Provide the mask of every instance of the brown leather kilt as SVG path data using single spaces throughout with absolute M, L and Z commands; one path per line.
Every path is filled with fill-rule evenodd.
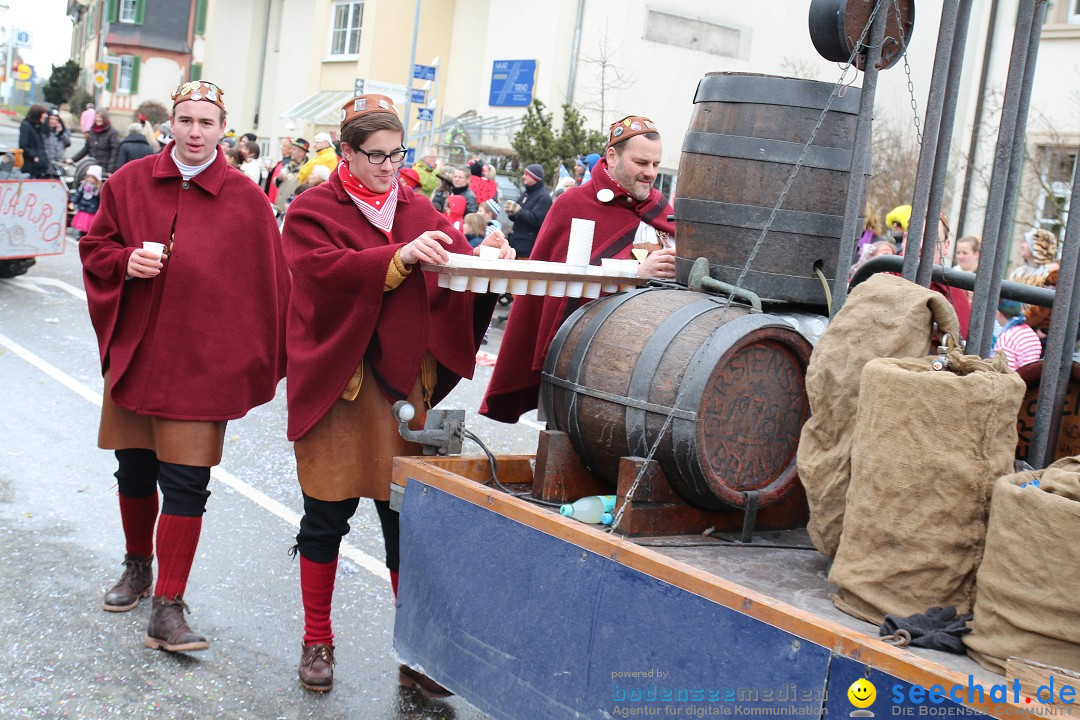
M 105 373 L 101 420 L 99 427 L 98 446 L 103 449 L 147 449 L 154 451 L 159 461 L 200 467 L 210 467 L 220 464 L 227 421 L 180 421 L 138 414 L 115 404 L 111 398 L 109 374 Z
M 393 457 L 423 455 L 423 445 L 405 441 L 399 434 L 396 421 L 392 416 L 392 405 L 382 393 L 367 360 L 363 364 L 363 378 L 356 399 L 351 401 L 339 398 L 328 412 L 308 433 L 294 443 L 299 481 L 304 494 L 320 500 L 335 501 L 360 497 L 384 501 L 389 499 Z M 434 386 L 435 359 L 428 352 L 424 359 L 425 370 L 417 380 L 407 399 L 417 410 L 417 415 L 410 424 L 414 428 L 422 427 L 425 405 L 422 378 L 431 378 L 429 392 Z

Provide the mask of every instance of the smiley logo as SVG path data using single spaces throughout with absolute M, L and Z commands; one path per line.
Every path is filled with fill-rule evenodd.
M 857 708 L 863 709 L 867 708 L 873 704 L 876 698 L 876 688 L 872 683 L 863 678 L 859 678 L 848 689 L 848 697 L 851 704 Z

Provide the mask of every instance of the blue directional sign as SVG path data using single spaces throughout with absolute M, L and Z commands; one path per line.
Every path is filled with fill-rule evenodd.
M 410 102 L 414 103 L 423 104 L 426 100 L 426 91 L 422 89 L 418 89 L 410 88 Z
M 425 121 L 433 121 L 434 117 L 432 109 L 424 108 L 418 108 L 418 119 Z
M 531 104 L 535 82 L 537 60 L 500 60 L 494 61 L 489 98 L 489 106 L 516 106 L 523 107 Z
M 413 79 L 435 81 L 436 67 L 432 66 L 414 64 L 413 73 Z
M 416 147 L 411 147 L 407 149 L 406 156 L 404 162 L 405 166 L 410 166 L 415 163 L 416 151 Z

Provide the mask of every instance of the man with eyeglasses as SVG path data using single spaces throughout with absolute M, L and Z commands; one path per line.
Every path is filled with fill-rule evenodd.
M 184 618 L 186 587 L 201 533 L 211 467 L 220 463 L 226 423 L 271 400 L 285 369 L 285 316 L 290 282 L 273 213 L 260 188 L 229 168 L 218 143 L 224 131 L 226 114 L 222 90 L 212 83 L 196 81 L 181 85 L 172 95 L 171 127 L 175 138 L 159 153 L 127 163 L 111 176 L 102 191 L 100 208 L 88 233 L 79 244 L 90 316 L 97 335 L 105 384 L 98 445 L 115 451 L 120 512 L 126 545 L 123 577 L 104 596 L 105 611 L 128 611 L 154 591 L 145 646 L 178 653 L 206 649 L 209 642 L 190 628 Z M 152 570 L 155 548 L 159 565 L 156 586 Z
M 462 377 L 472 377 L 476 353 L 498 296 L 451 292 L 438 286 L 436 275 L 419 270 L 418 263 L 447 264 L 453 253 L 474 254 L 474 249 L 426 199 L 400 183 L 395 175 L 405 155 L 403 127 L 391 98 L 368 94 L 349 101 L 341 110 L 342 161 L 326 183 L 303 193 L 291 204 L 281 240 L 294 282 L 288 321 L 288 438 L 293 441 L 305 511 L 297 538 L 305 627 L 298 677 L 303 688 L 320 693 L 332 689 L 335 658 L 330 616 L 340 542 L 362 497 L 374 500 L 386 547 L 386 562 L 395 596 L 398 576 L 398 516 L 388 505 L 393 457 L 422 454 L 422 446 L 402 440 L 391 412 L 392 402 L 406 399 L 423 413 L 444 397 Z M 399 667 L 399 682 L 431 696 L 448 694 L 439 684 L 406 666 Z M 484 239 L 507 259 L 515 254 L 500 232 Z

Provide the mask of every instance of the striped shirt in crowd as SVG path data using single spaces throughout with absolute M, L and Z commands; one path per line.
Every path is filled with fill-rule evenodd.
M 992 350 L 992 355 L 1002 350 L 1006 355 L 1010 369 L 1015 370 L 1039 359 L 1042 352 L 1042 345 L 1035 331 L 1026 324 L 1017 324 L 1001 333 Z

